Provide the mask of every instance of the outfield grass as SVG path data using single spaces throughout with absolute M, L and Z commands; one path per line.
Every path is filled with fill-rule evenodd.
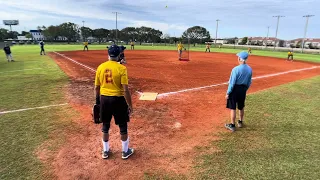
M 64 140 L 66 131 L 71 131 L 73 126 L 70 119 L 74 114 L 72 109 L 68 106 L 43 109 L 31 110 L 0 115 L 0 179 L 45 179 L 51 177 L 50 168 L 38 159 L 38 153 L 43 151 L 41 157 L 50 160 L 54 152 Z M 7 63 L 3 54 L 0 54 L 0 80 L 1 84 L 0 91 L 0 111 L 7 111 L 25 108 L 29 108 L 56 104 L 65 103 L 65 101 L 62 89 L 68 82 L 68 78 L 48 56 L 39 56 L 38 48 L 32 47 L 13 47 L 13 55 L 16 62 Z
M 197 174 L 199 179 L 319 179 L 320 175 L 320 121 L 319 123 L 320 115 L 320 95 L 319 91 L 320 87 L 320 76 L 314 78 L 284 85 L 254 94 L 248 96 L 245 121 L 246 127 L 234 133 L 229 132 L 221 134 L 222 140 L 217 142 L 213 142 L 212 146 L 219 151 L 210 153 L 200 157 L 199 162 L 195 169 L 201 173 Z
M 79 44 L 80 45 L 46 45 L 45 47 L 47 51 L 63 51 L 82 50 L 83 46 Z M 259 50 L 251 50 L 253 51 L 253 55 L 261 56 L 265 56 L 281 58 L 287 58 L 287 52 L 280 52 L 276 51 L 276 52 L 271 51 Z M 312 62 L 316 62 L 320 63 L 320 55 L 316 54 L 308 54 L 294 53 L 294 59 L 296 60 L 300 60 Z M 176 50 L 176 47 L 171 45 L 169 46 L 145 46 L 135 45 L 135 49 L 138 50 Z M 228 53 L 237 53 L 242 50 L 248 50 L 246 49 L 241 49 L 223 48 L 219 49 L 215 48 L 211 48 L 212 53 L 213 52 Z M 25 46 L 16 46 L 12 48 L 17 51 L 18 51 L 22 49 L 33 49 L 31 50 L 38 49 L 39 53 L 41 51 L 40 50 L 39 46 L 35 45 L 27 45 Z M 89 45 L 89 50 L 106 50 L 106 45 Z M 204 47 L 191 47 L 190 50 L 193 51 L 204 51 L 206 47 L 202 46 Z M 128 51 L 130 48 L 130 46 L 127 46 Z

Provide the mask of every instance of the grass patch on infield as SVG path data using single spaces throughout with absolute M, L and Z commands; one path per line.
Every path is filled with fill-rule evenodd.
M 320 105 L 319 101 L 320 97 L 319 91 L 320 87 L 320 76 L 284 85 L 250 95 L 248 95 L 245 121 L 246 127 L 233 133 L 227 132 L 222 134 L 222 140 L 211 143 L 213 147 L 218 147 L 219 150 L 202 156 L 198 158 L 198 162 L 195 168 L 196 172 L 202 172 L 197 174 L 198 179 L 318 179 L 320 175 L 320 121 Z
M 46 45 L 45 47 L 46 51 L 70 51 L 83 50 L 83 46 L 81 44 L 77 45 L 72 44 L 74 45 Z M 286 59 L 287 57 L 287 52 L 280 52 L 276 51 L 276 52 L 264 50 L 252 50 L 253 54 L 253 55 L 262 56 L 266 56 Z M 294 53 L 294 59 L 297 60 L 307 61 L 312 62 L 316 62 L 320 63 L 320 55 L 316 54 L 308 54 Z M 174 45 L 160 46 L 155 46 L 135 45 L 135 49 L 138 50 L 176 50 L 176 47 Z M 26 50 L 39 51 L 38 53 L 40 53 L 40 49 L 38 45 L 26 45 L 22 46 L 14 46 L 13 49 L 13 55 L 18 52 L 22 50 Z M 217 49 L 219 48 L 211 48 L 211 52 L 228 53 L 239 53 L 237 52 L 244 50 L 248 50 L 245 48 L 241 49 L 225 48 Z M 94 45 L 89 45 L 89 50 L 107 50 L 106 47 L 108 45 L 100 45 L 96 44 Z M 202 45 L 201 46 L 193 47 L 191 46 L 190 50 L 193 51 L 205 51 L 205 47 L 206 46 Z M 130 47 L 131 46 L 127 45 L 127 51 L 130 51 Z
M 64 141 L 66 131 L 72 131 L 72 125 L 70 118 L 75 116 L 71 107 L 67 106 L 56 107 L 5 114 L 0 115 L 0 179 L 47 179 L 52 177 L 50 168 L 42 160 L 49 161 L 57 149 Z M 68 82 L 68 78 L 48 56 L 40 56 L 38 50 L 35 46 L 17 46 L 12 48 L 14 58 L 16 62 L 7 63 L 2 52 L 0 55 L 0 80 L 1 84 L 0 91 L 0 112 L 13 110 L 65 103 L 64 97 L 62 89 Z

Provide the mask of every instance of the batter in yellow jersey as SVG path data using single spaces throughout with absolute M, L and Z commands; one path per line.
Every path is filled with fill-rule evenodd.
M 181 59 L 182 53 L 182 52 L 184 48 L 183 44 L 180 42 L 179 42 L 177 46 L 179 57 L 179 61 Z

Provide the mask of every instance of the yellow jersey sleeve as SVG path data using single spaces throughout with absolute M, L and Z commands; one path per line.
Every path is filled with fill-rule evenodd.
M 128 85 L 128 77 L 127 70 L 128 69 L 124 68 L 121 76 L 121 84 L 124 85 Z
M 100 68 L 101 69 L 100 67 L 102 66 L 99 66 L 96 72 L 95 81 L 95 86 L 101 86 L 100 75 L 100 70 L 101 72 Z

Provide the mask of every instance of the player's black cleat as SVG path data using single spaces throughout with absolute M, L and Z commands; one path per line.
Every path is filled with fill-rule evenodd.
M 95 104 L 92 109 L 92 117 L 95 124 L 99 124 L 102 123 L 100 119 L 100 105 Z
M 236 128 L 234 124 L 225 124 L 225 127 L 229 130 L 233 132 L 237 129 Z
M 238 120 L 238 127 L 241 128 L 243 127 L 243 122 L 240 120 Z
M 134 149 L 132 148 L 128 148 L 128 151 L 126 152 L 122 152 L 122 159 L 127 159 L 134 153 Z

